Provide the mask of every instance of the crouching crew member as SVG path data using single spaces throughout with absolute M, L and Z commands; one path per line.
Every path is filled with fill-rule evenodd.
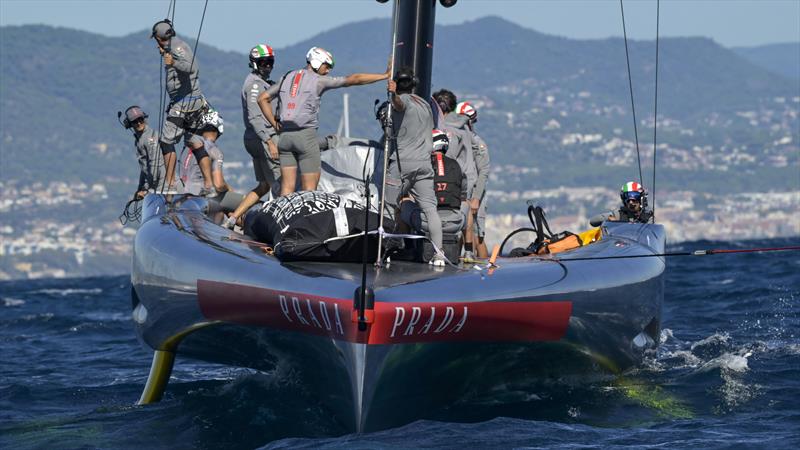
M 621 189 L 620 194 L 622 205 L 616 213 L 605 213 L 594 216 L 590 220 L 591 226 L 599 226 L 604 220 L 624 222 L 649 223 L 653 220 L 653 216 L 652 211 L 647 209 L 647 193 L 641 184 L 636 182 L 631 181 L 624 184 Z
M 133 198 L 142 199 L 150 191 L 158 192 L 164 187 L 165 173 L 164 162 L 161 156 L 156 131 L 149 127 L 147 121 L 148 115 L 138 106 L 130 106 L 124 113 L 123 125 L 127 129 L 133 129 L 137 158 L 140 168 L 139 182 Z
M 223 153 L 217 145 L 217 141 L 222 135 L 224 131 L 224 121 L 216 110 L 211 109 L 200 119 L 200 126 L 198 130 L 203 146 L 206 150 L 211 161 L 213 185 L 217 193 L 216 199 L 220 204 L 224 211 L 233 211 L 239 204 L 243 198 L 240 194 L 233 192 L 231 188 L 224 179 L 223 171 L 224 159 Z
M 437 204 L 437 212 L 440 218 L 443 233 L 452 234 L 457 234 L 463 229 L 466 218 L 462 213 L 462 208 L 467 199 L 467 180 L 457 161 L 445 155 L 449 146 L 449 140 L 445 132 L 435 129 L 431 132 L 433 145 L 430 160 L 434 173 L 434 187 Z M 422 214 L 421 208 L 414 203 L 409 201 L 401 203 L 401 220 L 420 232 L 428 232 L 429 228 L 427 220 Z M 451 256 L 457 260 L 458 253 Z
M 151 37 L 155 39 L 162 57 L 166 73 L 166 89 L 170 99 L 167 111 L 167 116 L 160 133 L 160 146 L 165 160 L 167 171 L 166 178 L 170 191 L 175 191 L 174 176 L 177 159 L 175 144 L 183 137 L 187 147 L 190 148 L 198 162 L 204 179 L 204 186 L 199 195 L 215 196 L 211 174 L 211 162 L 205 149 L 197 140 L 190 140 L 190 131 L 197 128 L 199 120 L 207 107 L 205 99 L 200 91 L 198 63 L 195 59 L 191 48 L 183 41 L 177 37 L 170 21 L 165 19 L 153 25 Z
M 384 73 L 377 74 L 361 73 L 352 74 L 345 77 L 332 77 L 328 75 L 334 66 L 334 59 L 331 53 L 319 47 L 311 47 L 306 56 L 307 67 L 286 74 L 281 80 L 259 95 L 258 104 L 267 121 L 280 133 L 278 145 L 281 169 L 281 196 L 295 191 L 298 168 L 301 174 L 301 190 L 316 190 L 319 180 L 321 171 L 320 148 L 317 135 L 319 110 L 322 94 L 332 89 L 357 85 L 365 85 L 389 78 L 389 69 Z M 278 97 L 277 121 L 270 101 Z
M 268 90 L 275 82 L 269 78 L 275 62 L 275 54 L 273 48 L 266 44 L 259 44 L 251 49 L 249 57 L 251 72 L 246 78 L 243 84 L 241 94 L 241 102 L 245 126 L 244 137 L 244 144 L 245 148 L 253 160 L 253 167 L 258 185 L 248 193 L 226 221 L 224 225 L 230 228 L 254 205 L 265 195 L 272 192 L 273 196 L 279 195 L 280 191 L 279 181 L 281 174 L 277 141 L 278 135 L 273 126 L 266 120 L 259 107 L 258 100 L 259 96 Z M 276 108 L 277 98 L 272 98 L 271 107 Z
M 477 120 L 477 110 L 467 102 L 460 102 L 456 108 L 456 112 L 468 118 L 468 127 L 471 133 L 473 159 L 477 173 L 470 200 L 470 214 L 473 219 L 473 236 L 477 241 L 474 246 L 479 258 L 489 258 L 488 250 L 485 240 L 485 234 L 486 206 L 485 197 L 490 168 L 490 160 L 488 148 L 485 142 L 475 131 L 475 124 Z
M 434 173 L 430 161 L 433 146 L 431 130 L 433 130 L 433 117 L 431 108 L 427 101 L 412 92 L 416 82 L 412 69 L 403 66 L 396 74 L 393 80 L 389 80 L 388 85 L 394 114 L 392 118 L 393 133 L 396 138 L 396 153 L 389 166 L 387 177 L 399 174 L 400 186 L 390 190 L 387 178 L 386 202 L 397 205 L 398 199 L 410 194 L 424 215 L 428 225 L 430 239 L 437 248 L 442 249 L 442 224 L 437 209 L 437 202 L 434 187 Z M 445 266 L 445 260 L 437 252 L 429 262 L 436 266 Z

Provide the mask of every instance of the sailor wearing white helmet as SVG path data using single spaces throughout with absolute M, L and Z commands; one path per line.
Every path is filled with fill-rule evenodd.
M 317 133 L 320 102 L 322 94 L 329 90 L 342 87 L 368 84 L 389 78 L 389 69 L 380 74 L 362 73 L 351 74 L 345 77 L 335 77 L 327 76 L 335 64 L 331 53 L 319 47 L 311 47 L 306 56 L 307 67 L 287 73 L 280 81 L 258 96 L 258 104 L 265 118 L 281 134 L 278 145 L 281 168 L 281 196 L 295 191 L 298 168 L 301 174 L 301 190 L 316 190 L 319 181 L 321 168 L 320 151 Z M 270 102 L 277 97 L 277 119 Z
M 473 238 L 477 239 L 475 249 L 479 258 L 489 258 L 488 249 L 484 240 L 485 232 L 486 204 L 485 200 L 486 186 L 488 181 L 490 168 L 490 160 L 488 148 L 485 142 L 475 131 L 475 124 L 477 120 L 477 109 L 468 102 L 460 102 L 456 108 L 456 113 L 468 117 L 467 125 L 472 135 L 472 154 L 477 174 L 469 205 L 474 226 L 473 231 Z

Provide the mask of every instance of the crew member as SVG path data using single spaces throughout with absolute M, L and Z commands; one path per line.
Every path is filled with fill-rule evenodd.
M 464 256 L 465 260 L 473 260 L 473 215 L 469 213 L 470 205 L 474 203 L 479 203 L 479 199 L 474 199 L 473 192 L 477 177 L 472 148 L 471 133 L 468 128 L 468 117 L 455 113 L 458 102 L 454 93 L 446 89 L 442 89 L 433 94 L 434 99 L 444 115 L 443 123 L 438 127 L 448 134 L 450 145 L 447 156 L 457 160 L 466 176 L 468 181 L 468 196 L 469 200 L 463 212 L 467 217 L 464 244 L 465 251 Z
M 159 153 L 158 135 L 147 123 L 148 116 L 138 105 L 127 108 L 124 114 L 123 124 L 126 129 L 133 129 L 138 162 L 140 167 L 140 176 L 134 198 L 141 199 L 151 190 L 158 192 L 164 187 L 165 172 L 163 159 Z
M 430 161 L 433 144 L 431 131 L 433 130 L 433 117 L 431 108 L 427 101 L 412 92 L 417 83 L 412 68 L 404 67 L 397 71 L 394 78 L 388 81 L 388 90 L 391 96 L 391 105 L 394 112 L 392 119 L 393 133 L 396 138 L 396 153 L 389 166 L 387 177 L 397 177 L 399 173 L 400 185 L 386 193 L 386 203 L 397 202 L 408 194 L 412 195 L 414 200 L 422 211 L 428 224 L 430 238 L 437 249 L 442 249 L 442 224 L 437 209 L 437 202 L 434 187 L 434 173 Z M 429 262 L 436 266 L 445 266 L 445 259 L 437 251 Z M 387 181 L 387 188 L 393 185 Z
M 598 226 L 605 220 L 623 222 L 648 223 L 653 220 L 653 212 L 647 209 L 647 195 L 645 190 L 641 184 L 636 182 L 631 181 L 624 184 L 621 189 L 620 194 L 622 205 L 616 213 L 605 213 L 594 216 L 590 220 L 591 226 Z
M 449 140 L 443 131 L 434 128 L 432 132 L 432 141 L 433 145 L 430 160 L 434 173 L 434 187 L 437 204 L 437 212 L 441 220 L 443 233 L 457 233 L 462 230 L 466 219 L 461 210 L 467 199 L 467 184 L 466 175 L 462 172 L 459 163 L 446 155 L 449 145 Z M 420 208 L 412 202 L 401 202 L 401 220 L 419 231 L 428 232 L 428 224 L 426 218 L 422 216 Z
M 481 137 L 475 132 L 475 124 L 477 120 L 477 110 L 469 102 L 460 102 L 456 108 L 456 112 L 468 118 L 468 127 L 471 133 L 473 159 L 477 174 L 470 201 L 470 213 L 473 219 L 473 236 L 477 241 L 475 248 L 479 258 L 489 258 L 488 250 L 485 240 L 485 231 L 486 209 L 485 195 L 490 169 L 490 159 L 487 145 Z
M 207 104 L 200 90 L 198 64 L 189 45 L 177 37 L 170 21 L 165 19 L 153 25 L 151 37 L 155 39 L 165 67 L 166 75 L 166 89 L 170 99 L 160 136 L 160 145 L 165 161 L 167 170 L 166 179 L 170 191 L 175 189 L 174 176 L 177 159 L 175 148 L 175 144 L 183 137 L 187 147 L 191 149 L 200 167 L 204 180 L 204 186 L 199 195 L 211 196 L 215 195 L 211 173 L 211 162 L 200 140 L 190 140 L 191 130 L 196 129 L 200 118 L 207 108 Z
M 223 210 L 231 211 L 239 205 L 243 198 L 240 194 L 232 192 L 230 185 L 226 181 L 223 174 L 224 155 L 217 143 L 218 139 L 221 137 L 224 131 L 224 121 L 216 110 L 211 109 L 201 118 L 199 132 L 205 148 L 212 163 L 212 177 L 214 187 L 218 194 L 216 198 L 222 206 Z
M 258 105 L 258 99 L 260 95 L 268 90 L 275 82 L 269 78 L 275 62 L 275 54 L 273 48 L 266 44 L 259 44 L 251 49 L 249 57 L 251 72 L 246 78 L 242 87 L 241 96 L 241 101 L 245 126 L 244 137 L 244 144 L 245 148 L 252 158 L 255 175 L 258 185 L 246 195 L 241 203 L 229 217 L 225 224 L 230 228 L 244 215 L 246 211 L 258 202 L 260 198 L 271 192 L 276 197 L 280 192 L 279 182 L 281 174 L 278 149 L 276 144 L 278 136 L 274 128 L 265 118 Z M 271 107 L 275 107 L 276 99 L 272 98 Z
M 258 104 L 263 114 L 272 127 L 280 133 L 278 145 L 281 169 L 281 196 L 295 191 L 298 168 L 301 174 L 301 190 L 316 190 L 319 181 L 321 170 L 320 150 L 317 133 L 320 102 L 322 94 L 331 89 L 372 83 L 389 78 L 389 69 L 382 74 L 357 73 L 343 77 L 327 76 L 334 66 L 334 60 L 331 53 L 319 47 L 311 47 L 306 56 L 307 67 L 286 74 L 281 80 L 259 95 Z M 278 96 L 278 121 L 277 121 L 270 101 Z

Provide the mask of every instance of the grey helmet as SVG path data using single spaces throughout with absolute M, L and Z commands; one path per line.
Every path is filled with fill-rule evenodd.
M 140 119 L 146 119 L 149 117 L 138 105 L 133 105 L 126 109 L 124 115 L 123 124 L 126 129 L 131 128 L 134 122 Z

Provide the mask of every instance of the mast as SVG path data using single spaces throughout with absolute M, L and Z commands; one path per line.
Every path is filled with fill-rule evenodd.
M 436 0 L 396 0 L 398 4 L 396 55 L 395 66 L 395 72 L 400 68 L 406 66 L 413 68 L 415 76 L 419 79 L 414 93 L 425 99 L 429 98 L 431 93 L 431 82 L 434 35 L 435 13 Z

